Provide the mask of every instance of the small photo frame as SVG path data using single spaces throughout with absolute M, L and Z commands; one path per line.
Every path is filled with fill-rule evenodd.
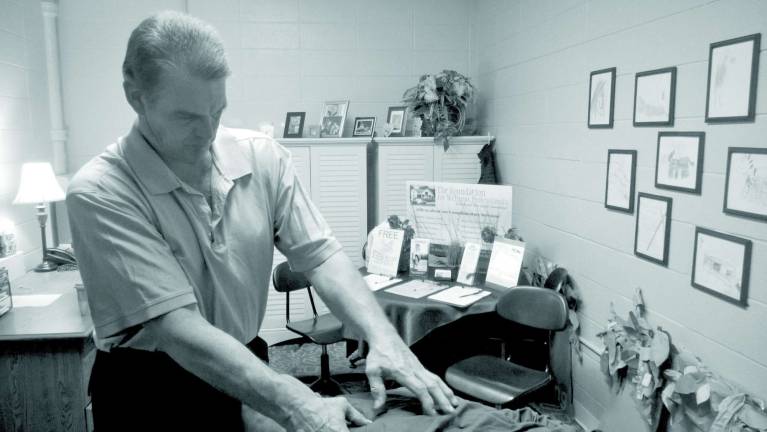
M 700 195 L 702 182 L 704 144 L 705 132 L 658 132 L 658 139 L 656 157 L 655 186 L 659 188 L 692 193 Z
M 634 253 L 639 257 L 664 266 L 668 266 L 669 244 L 672 203 L 671 198 L 654 195 L 640 192 L 638 195 Z
M 761 34 L 755 34 L 710 44 L 705 122 L 710 123 L 749 122 L 755 121 L 756 96 Z
M 614 92 L 616 76 L 616 67 L 590 72 L 589 95 L 588 122 L 588 128 L 613 128 L 613 119 L 615 96 Z
M 376 117 L 356 117 L 354 121 L 354 126 L 352 135 L 355 137 L 365 137 L 372 136 L 375 129 Z
M 321 122 L 320 137 L 342 137 L 345 119 L 349 103 L 348 99 L 339 101 L 329 101 L 324 104 L 321 116 Z
M 302 137 L 304 125 L 305 116 L 305 112 L 288 112 L 286 116 L 285 125 L 283 135 L 284 138 L 298 138 Z
M 605 202 L 604 204 L 606 208 L 630 213 L 634 212 L 634 203 L 636 170 L 637 150 L 620 150 L 610 149 L 608 152 L 606 181 Z
M 674 120 L 676 76 L 677 67 L 671 67 L 637 73 L 635 77 L 634 111 L 633 126 L 673 126 Z
M 723 211 L 729 214 L 747 217 L 767 222 L 767 148 L 753 148 L 731 147 L 728 151 L 725 192 Z
M 691 281 L 692 286 L 720 298 L 743 307 L 747 307 L 752 241 L 700 227 L 696 227 L 692 274 Z
M 394 106 L 388 108 L 387 118 L 387 122 L 391 128 L 391 132 L 388 136 L 395 137 L 401 137 L 405 136 L 405 130 L 407 118 L 407 106 Z

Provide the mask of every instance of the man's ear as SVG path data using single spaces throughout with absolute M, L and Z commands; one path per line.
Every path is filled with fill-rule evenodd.
M 123 86 L 126 98 L 128 102 L 136 113 L 139 115 L 144 115 L 145 111 L 144 99 L 142 97 L 143 91 L 131 81 L 126 79 L 123 83 Z

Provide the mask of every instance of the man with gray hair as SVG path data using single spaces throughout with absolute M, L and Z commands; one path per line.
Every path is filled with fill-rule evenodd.
M 295 378 L 274 372 L 259 357 L 266 360 L 266 344 L 257 337 L 265 312 L 273 247 L 283 252 L 294 271 L 305 272 L 332 312 L 371 345 L 365 365 L 376 407 L 382 406 L 385 398 L 384 378 L 392 378 L 415 393 L 427 414 L 453 411 L 458 400 L 440 378 L 425 369 L 400 339 L 299 182 L 289 152 L 272 139 L 251 131 L 228 129 L 218 124 L 226 105 L 225 81 L 229 72 L 222 44 L 214 30 L 199 20 L 180 13 L 164 12 L 144 20 L 131 34 L 123 67 L 125 96 L 138 117 L 130 132 L 88 163 L 72 179 L 66 198 L 74 242 L 95 326 L 98 351 L 90 382 L 96 430 L 103 431 L 126 430 L 243 430 L 240 408 L 256 410 L 290 431 L 347 430 L 347 423 L 362 425 L 370 422 L 342 398 L 321 398 Z

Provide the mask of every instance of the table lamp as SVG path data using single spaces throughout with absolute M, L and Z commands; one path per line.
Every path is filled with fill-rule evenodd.
M 46 203 L 64 200 L 65 194 L 55 177 L 51 164 L 47 162 L 34 162 L 22 164 L 21 177 L 18 192 L 13 202 L 14 205 L 23 204 L 36 204 L 37 214 L 41 232 L 42 244 L 42 262 L 34 270 L 38 272 L 45 272 L 55 270 L 58 266 L 47 259 L 46 229 L 45 229 L 48 216 Z

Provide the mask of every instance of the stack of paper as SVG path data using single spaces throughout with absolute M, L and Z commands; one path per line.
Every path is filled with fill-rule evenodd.
M 412 280 L 389 289 L 386 291 L 391 293 L 412 298 L 421 298 L 434 293 L 445 288 L 445 285 L 439 285 L 433 282 L 418 280 Z
M 491 292 L 475 288 L 458 286 L 454 286 L 428 297 L 430 299 L 451 304 L 456 306 L 463 307 L 470 305 L 479 300 L 491 294 Z
M 370 290 L 374 292 L 400 282 L 403 279 L 396 278 L 392 278 L 388 276 L 381 275 L 375 274 L 369 274 L 363 277 Z

